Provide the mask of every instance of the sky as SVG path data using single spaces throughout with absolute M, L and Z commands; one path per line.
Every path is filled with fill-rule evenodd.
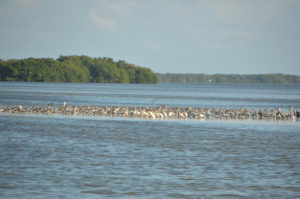
M 92 57 L 110 57 L 116 60 L 123 60 L 129 63 L 149 68 L 156 72 L 165 73 L 246 74 L 261 74 L 278 73 L 300 75 L 300 0 L 83 0 L 0 0 L 0 59 L 6 60 L 15 58 L 20 59 L 31 57 L 37 58 L 46 57 L 57 58 L 61 55 L 86 55 Z

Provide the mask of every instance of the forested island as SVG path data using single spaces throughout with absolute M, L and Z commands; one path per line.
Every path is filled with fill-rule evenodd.
M 215 74 L 211 75 L 203 74 L 190 74 L 168 73 L 164 74 L 160 73 L 155 73 L 158 77 L 160 83 L 208 83 L 231 84 L 268 84 L 287 85 L 300 84 L 300 76 L 295 75 L 273 74 L 262 74 L 244 75 L 232 74 L 228 75 L 222 74 Z
M 275 74 L 260 74 L 246 75 L 232 74 L 228 75 L 222 74 L 212 74 L 214 75 L 200 74 L 158 73 L 154 73 L 148 68 L 142 67 L 127 63 L 124 61 L 115 61 L 111 58 L 105 57 L 92 58 L 87 56 L 75 56 L 61 56 L 57 59 L 49 58 L 32 58 L 20 59 L 0 60 L 0 81 L 13 81 L 36 82 L 66 82 L 99 83 L 184 83 L 191 83 L 198 84 L 203 83 L 232 84 L 276 84 L 287 85 L 300 84 L 300 76 L 295 75 Z
M 60 56 L 58 59 L 46 58 L 11 59 L 6 61 L 0 59 L 0 81 L 14 81 L 37 82 L 80 82 L 103 83 L 158 83 L 158 78 L 150 69 L 127 63 L 124 61 L 115 61 L 111 58 L 103 57 L 105 58 L 93 58 L 86 56 Z

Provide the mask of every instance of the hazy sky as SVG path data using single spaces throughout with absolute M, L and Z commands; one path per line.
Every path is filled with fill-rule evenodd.
M 44 57 L 57 58 L 61 55 L 86 55 L 92 57 L 111 57 L 116 60 L 124 60 L 129 63 L 151 68 L 154 72 L 197 73 L 213 74 L 218 73 L 235 74 L 280 73 L 300 75 L 300 0 L 0 0 L 0 58 L 5 60 L 13 58 Z

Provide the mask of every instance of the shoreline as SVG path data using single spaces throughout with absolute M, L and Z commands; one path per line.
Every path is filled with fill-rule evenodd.
M 184 119 L 203 120 L 208 119 L 229 120 L 227 119 L 236 120 L 243 120 L 247 119 L 258 120 L 296 120 L 299 116 L 299 112 L 294 111 L 293 109 L 287 112 L 281 111 L 281 108 L 273 109 L 268 109 L 260 110 L 243 108 L 237 109 L 204 108 L 202 107 L 172 107 L 170 108 L 164 105 L 159 106 L 147 107 L 123 106 L 106 106 L 84 105 L 61 105 L 63 106 L 47 105 L 43 106 L 39 105 L 28 106 L 18 105 L 5 107 L 0 107 L 0 113 L 25 114 L 44 114 L 49 115 L 53 114 L 68 115 L 77 115 L 96 116 L 113 117 L 134 118 L 157 119 Z

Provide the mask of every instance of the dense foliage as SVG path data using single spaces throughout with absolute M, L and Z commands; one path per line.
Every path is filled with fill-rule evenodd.
M 115 61 L 111 58 L 103 57 L 105 58 L 93 58 L 86 56 L 61 56 L 57 59 L 47 58 L 41 58 L 13 59 L 5 61 L 0 59 L 0 81 L 9 81 L 54 82 L 84 82 L 107 83 L 158 83 L 158 79 L 160 83 L 225 83 L 232 84 L 236 83 L 249 84 L 281 84 L 285 85 L 292 84 L 300 84 L 300 76 L 293 75 L 275 74 L 240 75 L 234 74 L 229 75 L 219 74 L 210 75 L 202 74 L 181 74 L 169 73 L 165 74 L 159 73 L 154 74 L 150 69 L 141 67 L 126 63 L 125 61 Z
M 85 82 L 108 83 L 157 83 L 158 81 L 157 77 L 150 69 L 136 66 L 132 64 L 129 64 L 123 61 L 116 62 L 111 58 L 93 58 L 86 56 L 61 56 L 55 60 L 51 58 L 30 58 L 18 60 L 17 59 L 13 59 L 5 61 L 0 59 L 0 81 L 15 81 L 48 82 Z
M 280 84 L 284 85 L 295 84 L 300 84 L 300 76 L 293 75 L 275 74 L 268 74 L 246 75 L 241 75 L 233 74 L 229 75 L 219 74 L 210 75 L 202 74 L 179 74 L 169 73 L 165 74 L 157 73 L 156 75 L 158 76 L 160 83 L 219 83 L 234 84 L 238 83 L 247 84 Z

